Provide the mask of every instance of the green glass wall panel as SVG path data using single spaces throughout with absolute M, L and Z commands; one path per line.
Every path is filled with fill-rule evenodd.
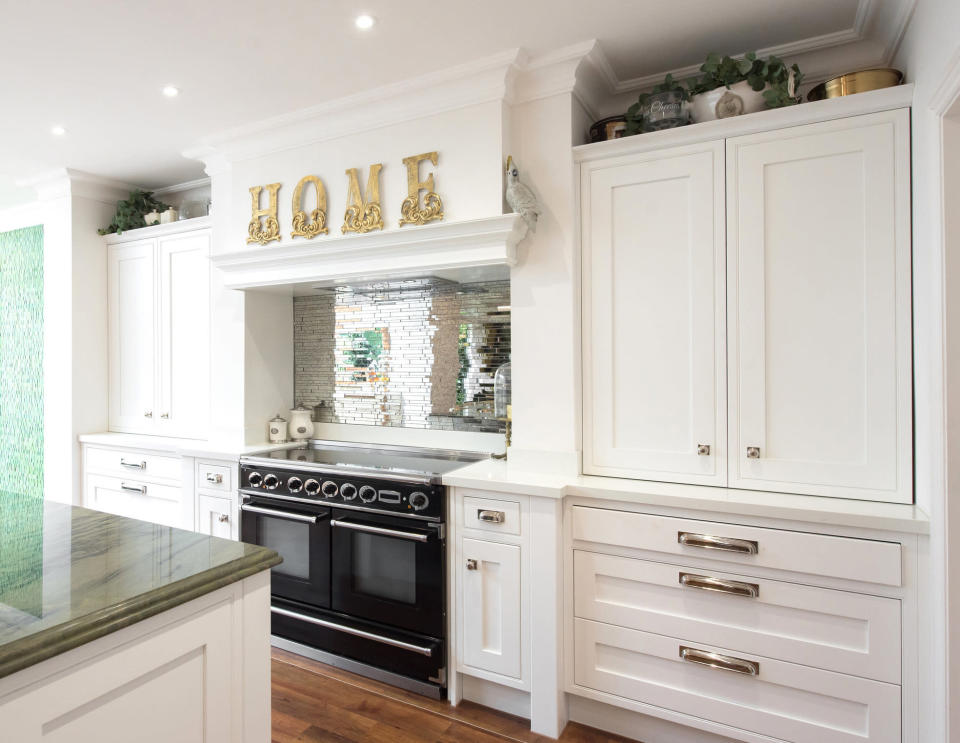
M 0 233 L 0 493 L 12 493 L 28 497 L 43 498 L 43 227 L 37 226 Z

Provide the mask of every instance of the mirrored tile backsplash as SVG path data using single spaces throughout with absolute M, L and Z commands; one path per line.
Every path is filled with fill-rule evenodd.
M 510 286 L 508 280 L 463 284 L 432 278 L 377 282 L 317 290 L 316 296 L 294 297 L 295 401 L 315 409 L 314 419 L 321 422 L 471 431 L 503 432 L 506 424 L 494 417 L 494 379 L 497 369 L 510 361 Z

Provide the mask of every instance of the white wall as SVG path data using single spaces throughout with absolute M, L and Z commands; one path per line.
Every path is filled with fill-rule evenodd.
M 912 122 L 913 156 L 915 348 L 916 482 L 917 502 L 930 514 L 932 525 L 928 559 L 922 574 L 922 594 L 929 604 L 920 613 L 929 623 L 922 633 L 921 700 L 929 707 L 921 717 L 921 741 L 947 741 L 945 725 L 947 702 L 944 656 L 946 637 L 946 550 L 945 531 L 946 504 L 944 407 L 945 403 L 943 256 L 941 240 L 939 121 L 931 106 L 960 48 L 960 4 L 953 0 L 919 0 L 894 63 L 916 87 Z M 955 684 L 960 683 L 960 666 L 954 672 Z M 960 460 L 947 463 L 947 467 L 960 467 Z M 960 332 L 950 326 L 949 333 Z M 955 388 L 960 380 L 952 379 Z

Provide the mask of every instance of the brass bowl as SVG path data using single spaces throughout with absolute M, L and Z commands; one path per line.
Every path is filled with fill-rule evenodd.
M 832 79 L 818 85 L 811 89 L 807 96 L 807 101 L 816 101 L 828 98 L 835 98 L 899 85 L 903 80 L 903 73 L 898 70 L 890 68 L 876 68 L 845 74 Z

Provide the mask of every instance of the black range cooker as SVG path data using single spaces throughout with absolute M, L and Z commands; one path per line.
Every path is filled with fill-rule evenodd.
M 275 549 L 284 559 L 271 573 L 272 642 L 276 646 L 438 698 L 446 696 L 446 498 L 441 476 L 483 456 L 464 452 L 400 447 L 373 448 L 323 441 L 313 442 L 240 458 L 241 532 L 243 541 Z

